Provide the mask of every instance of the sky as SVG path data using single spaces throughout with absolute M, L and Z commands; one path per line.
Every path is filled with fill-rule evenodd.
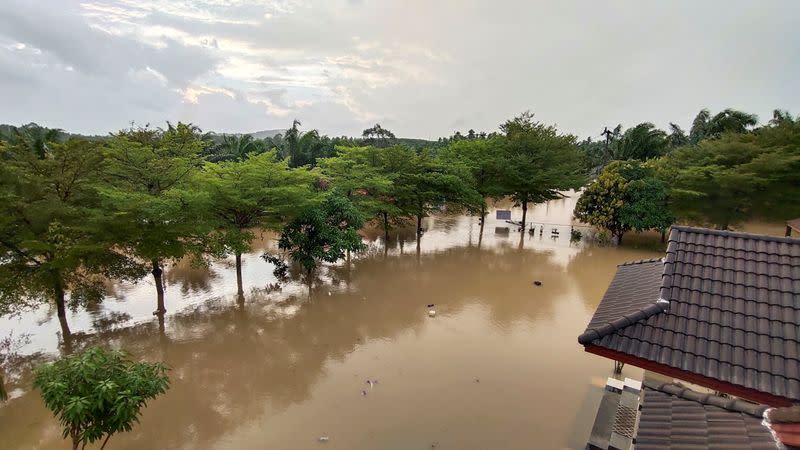
M 387 0 L 0 0 L 0 123 L 22 124 L 30 121 L 79 133 L 104 134 L 137 124 L 163 125 L 167 120 L 191 122 L 210 132 L 247 132 L 290 127 L 293 118 L 328 135 L 360 135 L 362 130 L 377 122 L 399 136 L 435 139 L 458 130 L 494 131 L 505 120 L 526 110 L 534 111 L 536 119 L 581 137 L 599 137 L 603 127 L 622 123 L 626 128 L 647 120 L 664 129 L 671 121 L 687 128 L 701 107 L 715 111 L 731 107 L 755 113 L 766 122 L 776 107 L 800 114 L 800 36 L 800 1 L 689 1 Z

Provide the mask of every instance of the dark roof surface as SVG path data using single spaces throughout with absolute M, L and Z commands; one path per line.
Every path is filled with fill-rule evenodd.
M 674 384 L 659 384 L 645 381 L 641 412 L 635 446 L 636 450 L 663 449 L 774 449 L 778 447 L 774 437 L 770 431 L 762 422 L 762 416 L 767 407 L 739 400 L 734 400 L 708 394 L 702 394 L 686 389 Z
M 663 311 L 663 306 L 657 302 L 659 298 L 661 282 L 664 265 L 661 259 L 653 259 L 629 262 L 618 266 L 617 272 L 587 327 L 586 331 L 579 337 L 579 341 L 583 344 L 618 330 L 635 322 Z
M 727 383 L 797 401 L 800 397 L 800 239 L 784 238 L 675 226 L 670 235 L 662 276 L 658 283 L 660 292 L 652 299 L 654 291 L 642 286 L 625 265 L 621 266 L 612 285 L 598 308 L 599 316 L 579 338 L 581 344 L 598 346 Z M 656 271 L 653 267 L 648 280 L 654 280 Z M 623 314 L 616 319 L 611 318 L 612 312 Z M 640 263 L 643 276 L 647 263 Z M 659 304 L 659 298 L 670 303 Z M 650 306 L 644 301 L 652 297 Z

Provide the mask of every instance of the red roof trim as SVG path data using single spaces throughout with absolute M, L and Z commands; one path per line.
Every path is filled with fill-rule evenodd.
M 699 385 L 755 402 L 775 407 L 792 406 L 795 400 L 767 393 L 722 381 L 662 364 L 631 355 L 595 345 L 586 345 L 585 351 L 651 371 Z

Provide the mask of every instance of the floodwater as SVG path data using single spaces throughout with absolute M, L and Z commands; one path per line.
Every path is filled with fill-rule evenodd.
M 102 303 L 73 311 L 68 318 L 79 346 L 100 343 L 126 349 L 137 358 L 165 361 L 171 368 L 172 389 L 145 408 L 140 424 L 131 432 L 112 437 L 107 448 L 118 449 L 477 449 L 584 448 L 606 378 L 612 374 L 613 362 L 584 352 L 577 341 L 620 262 L 662 256 L 657 237 L 620 248 L 583 242 L 570 243 L 569 225 L 574 197 L 543 204 L 528 212 L 532 223 L 547 223 L 543 234 L 522 235 L 491 216 L 480 238 L 478 219 L 464 216 L 428 218 L 420 243 L 409 230 L 395 230 L 386 246 L 379 230 L 365 230 L 369 251 L 322 270 L 311 292 L 299 281 L 276 285 L 271 266 L 259 256 L 274 245 L 273 235 L 263 234 L 244 258 L 244 301 L 238 300 L 233 260 L 216 261 L 203 269 L 182 261 L 166 270 L 167 317 L 160 323 L 153 315 L 155 292 L 151 279 L 113 286 L 113 294 Z M 6 361 L 6 376 L 12 399 L 0 407 L 0 448 L 65 448 L 57 423 L 31 388 L 26 364 L 58 353 L 58 320 L 48 306 L 29 313 L 0 320 L 0 337 L 26 338 L 15 347 L 21 356 Z M 626 366 L 623 376 L 641 377 L 641 370 Z M 427 304 L 435 304 L 436 316 L 429 318 Z

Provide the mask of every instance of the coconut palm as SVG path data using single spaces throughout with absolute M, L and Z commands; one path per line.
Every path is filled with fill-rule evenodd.
M 232 161 L 241 161 L 247 158 L 251 154 L 258 154 L 263 153 L 266 149 L 263 141 L 254 139 L 251 135 L 223 135 L 221 142 L 212 148 L 212 153 L 207 158 L 211 162 Z
M 10 132 L 4 136 L 4 140 L 7 140 L 10 144 L 19 146 L 26 149 L 37 156 L 40 159 L 44 159 L 49 149 L 50 144 L 63 141 L 64 134 L 61 129 L 46 128 L 34 123 L 30 123 L 19 127 L 11 127 Z
M 611 157 L 615 160 L 644 160 L 661 156 L 664 152 L 668 144 L 667 135 L 664 131 L 658 129 L 651 123 L 645 122 L 627 130 L 611 145 Z

